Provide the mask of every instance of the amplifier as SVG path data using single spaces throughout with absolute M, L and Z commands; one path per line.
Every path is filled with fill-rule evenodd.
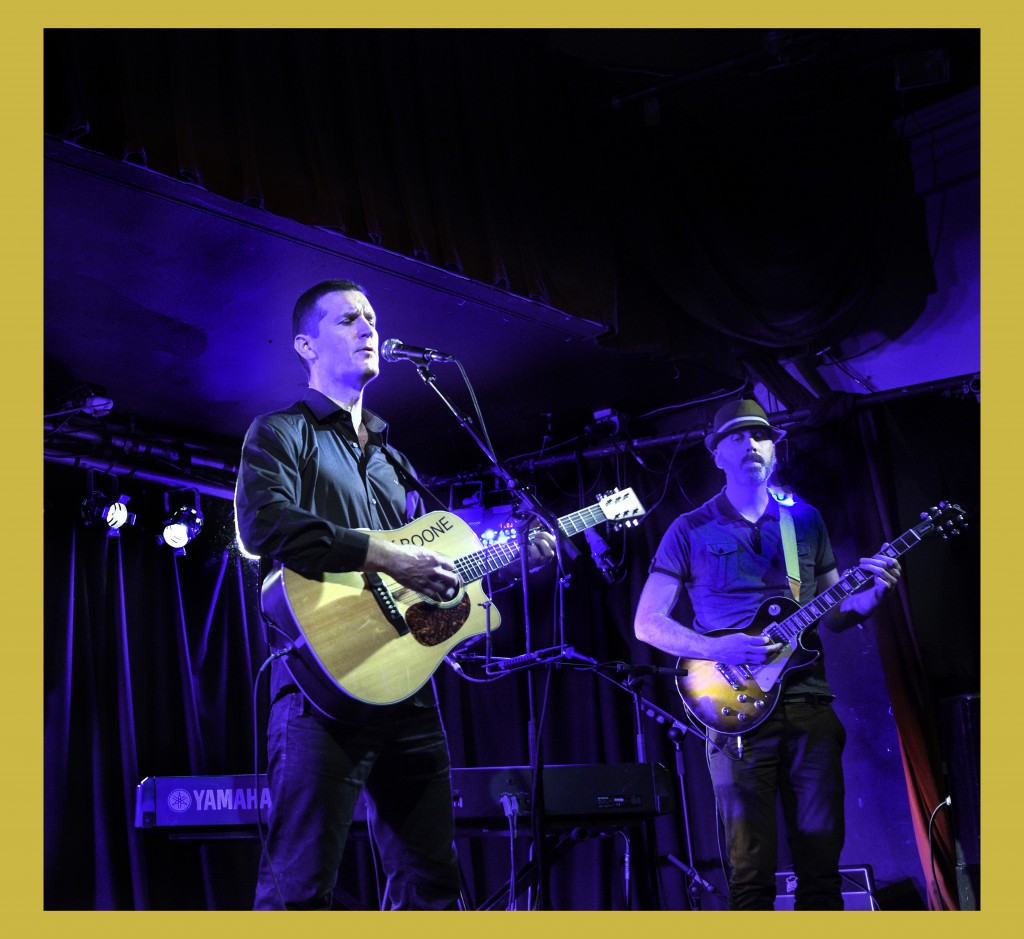
M 647 820 L 675 809 L 672 775 L 660 763 L 550 765 L 543 768 L 545 819 L 553 827 L 615 827 Z M 160 776 L 144 778 L 136 787 L 135 828 L 161 828 L 179 837 L 248 836 L 254 833 L 258 810 L 265 824 L 272 803 L 263 773 L 256 780 L 251 773 L 208 776 Z M 531 816 L 532 769 L 528 766 L 452 768 L 453 804 L 457 827 L 464 829 L 505 831 L 508 827 L 504 804 L 516 804 L 520 818 Z M 357 805 L 354 828 L 365 827 L 366 807 L 362 798 Z

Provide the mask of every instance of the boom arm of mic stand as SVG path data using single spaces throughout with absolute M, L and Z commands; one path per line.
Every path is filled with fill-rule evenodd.
M 417 365 L 417 371 L 424 383 L 433 390 L 477 445 L 505 482 L 506 488 L 509 492 L 516 493 L 530 511 L 548 525 L 555 537 L 558 566 L 560 570 L 564 570 L 562 558 L 562 541 L 564 534 L 559 527 L 556 518 L 525 491 L 504 466 L 476 429 L 471 418 L 464 414 L 445 394 L 438 386 L 434 375 L 427 364 Z
M 437 385 L 436 378 L 427 364 L 417 365 L 417 372 L 425 384 L 434 391 L 460 424 L 469 434 L 488 459 L 503 477 L 509 487 L 514 482 L 509 474 L 499 463 L 496 456 L 491 450 L 474 427 L 472 419 L 463 413 L 441 390 Z
M 691 728 L 678 720 L 669 712 L 663 709 L 631 688 L 627 684 L 628 679 L 622 680 L 607 674 L 601 669 L 593 670 L 603 678 L 637 699 L 642 706 L 644 716 L 655 718 L 656 722 L 660 724 L 666 724 L 672 729 L 684 734 L 691 732 Z

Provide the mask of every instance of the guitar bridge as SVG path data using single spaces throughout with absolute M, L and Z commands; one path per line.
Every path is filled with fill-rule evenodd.
M 410 631 L 400 611 L 391 594 L 378 573 L 377 572 L 364 573 L 365 580 L 383 615 L 395 630 L 398 635 L 406 635 Z

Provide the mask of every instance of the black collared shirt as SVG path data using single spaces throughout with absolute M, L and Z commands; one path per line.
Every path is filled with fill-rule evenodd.
M 764 514 L 755 522 L 748 521 L 732 505 L 723 490 L 698 508 L 677 518 L 665 533 L 649 569 L 680 580 L 688 596 L 672 614 L 683 623 L 692 611 L 694 630 L 701 633 L 746 627 L 766 599 L 782 596 L 791 599 L 777 503 L 770 498 Z M 819 512 L 810 505 L 799 503 L 789 508 L 794 523 L 801 582 L 800 601 L 805 604 L 817 594 L 817 578 L 835 569 L 836 561 L 825 524 Z M 786 690 L 829 694 L 822 658 L 812 666 L 796 672 Z M 808 648 L 821 648 L 815 626 L 805 632 L 802 641 Z
M 283 410 L 261 415 L 254 420 L 245 437 L 235 495 L 236 518 L 241 543 L 248 552 L 276 561 L 308 577 L 328 571 L 357 571 L 365 561 L 370 536 L 356 529 L 384 530 L 398 528 L 422 512 L 419 493 L 407 490 L 386 450 L 387 424 L 371 411 L 362 412 L 369 439 L 365 450 L 361 450 L 349 413 L 319 392 L 310 390 L 304 399 Z M 391 449 L 390 454 L 411 476 L 413 471 L 403 456 Z
M 387 424 L 374 413 L 363 410 L 363 421 L 368 437 L 365 449 L 361 448 L 349 413 L 319 392 L 310 389 L 304 399 L 285 409 L 256 417 L 244 439 L 235 495 L 236 522 L 241 543 L 247 552 L 260 556 L 264 575 L 275 561 L 310 578 L 325 572 L 359 570 L 365 561 L 370 535 L 357 529 L 384 530 L 398 528 L 424 512 L 418 491 L 405 487 L 403 472 L 414 478 L 413 470 L 403 455 L 386 446 Z M 271 696 L 274 700 L 292 685 L 285 660 L 276 660 L 272 665 Z M 435 701 L 431 684 L 427 684 L 408 700 L 414 706 L 431 706 Z M 352 720 L 364 720 L 378 707 L 350 701 Z

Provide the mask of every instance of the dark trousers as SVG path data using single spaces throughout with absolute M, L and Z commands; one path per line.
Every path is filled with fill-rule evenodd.
M 843 803 L 844 791 L 841 757 L 847 734 L 829 703 L 790 703 L 780 702 L 769 719 L 751 734 L 742 736 L 742 758 L 738 758 L 740 745 L 735 736 L 715 734 L 713 739 L 726 753 L 709 748 L 712 780 L 723 824 L 730 867 L 730 909 L 762 910 L 775 908 L 777 858 L 777 802 L 781 802 L 797 883 L 794 908 L 798 910 L 843 910 L 839 861 L 845 835 Z
M 268 782 L 272 801 L 268 827 L 269 856 L 262 856 L 254 909 L 328 909 L 357 801 L 365 787 L 371 833 L 379 850 L 386 881 L 386 905 L 393 909 L 457 909 L 461 881 L 454 848 L 454 828 L 449 755 L 437 707 L 422 707 L 407 703 L 374 709 L 373 718 L 350 723 L 325 719 L 298 692 L 286 694 L 272 704 L 268 730 Z

